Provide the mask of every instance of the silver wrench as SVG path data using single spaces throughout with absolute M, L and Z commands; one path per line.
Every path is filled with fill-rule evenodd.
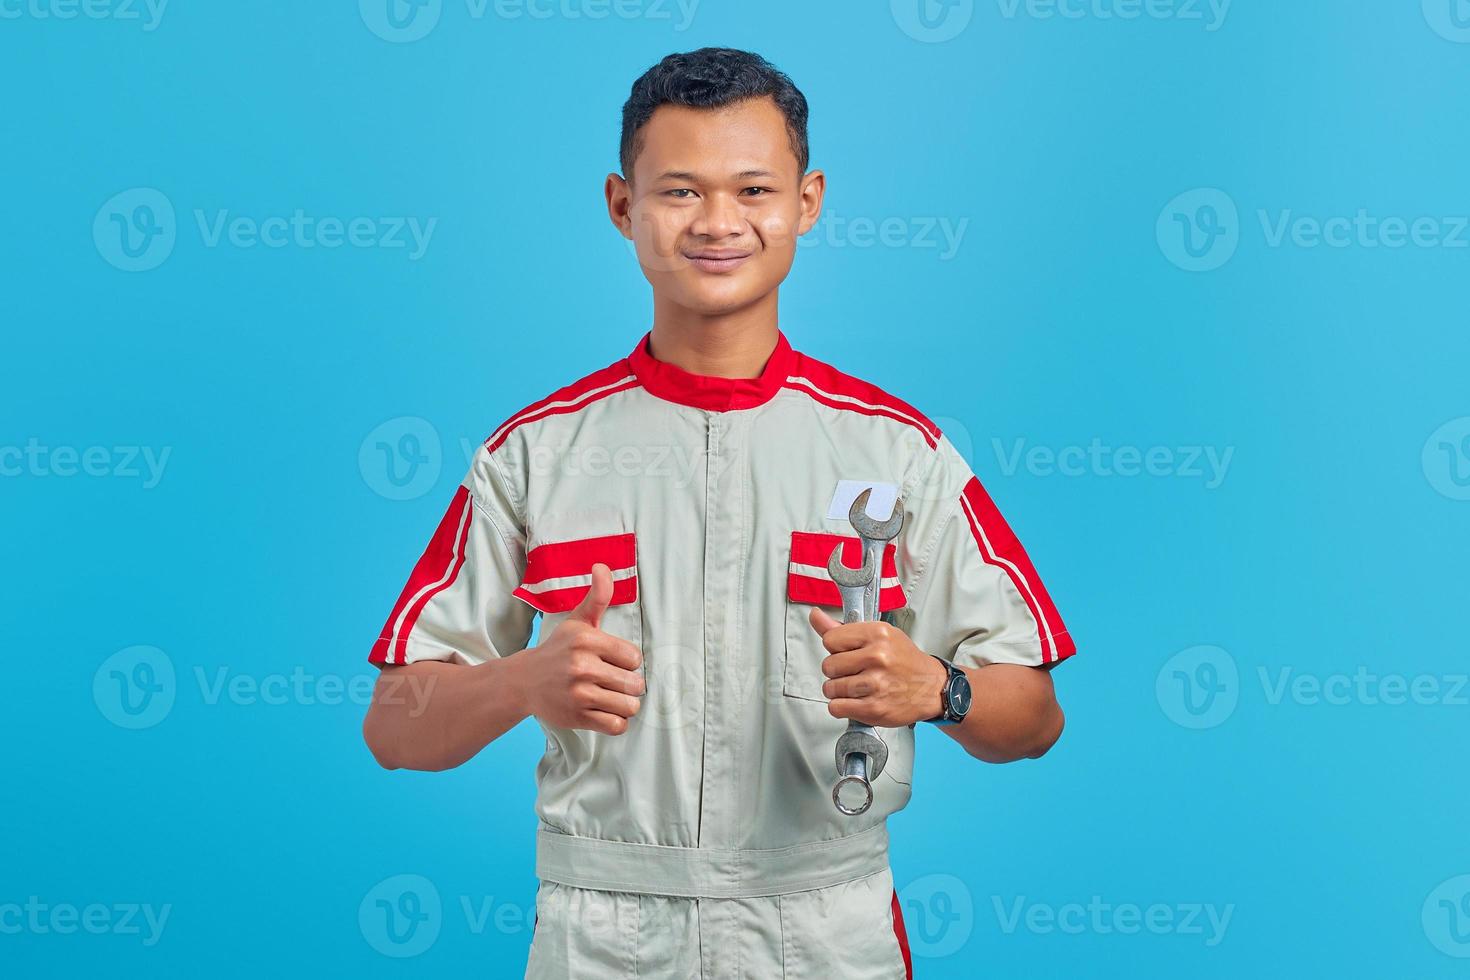
M 886 763 L 888 747 L 872 726 L 849 719 L 848 729 L 837 741 L 835 755 L 836 766 L 839 777 L 832 791 L 833 804 L 845 815 L 859 815 L 869 808 L 873 799 L 871 780 L 877 778 Z M 842 546 L 838 544 L 829 559 L 828 570 L 842 597 L 844 624 L 864 621 L 866 590 L 875 578 L 879 569 L 871 552 L 865 551 L 862 569 L 847 568 L 841 561 Z M 850 806 L 843 800 L 844 790 L 858 801 L 857 806 Z
M 863 567 L 857 570 L 847 568 L 841 561 L 841 545 L 829 557 L 828 571 L 843 598 L 843 623 L 877 620 L 881 588 L 882 554 L 887 542 L 899 534 L 905 518 L 901 499 L 896 500 L 890 517 L 884 521 L 875 521 L 866 514 L 866 507 L 871 493 L 870 489 L 859 494 L 850 508 L 849 519 L 863 542 Z M 859 815 L 869 808 L 873 800 L 871 781 L 880 775 L 888 756 L 886 744 L 873 726 L 850 720 L 848 729 L 837 741 L 835 759 L 839 778 L 833 789 L 833 803 L 844 815 Z M 845 789 L 850 797 L 855 791 L 859 793 L 857 806 L 849 806 L 843 799 Z

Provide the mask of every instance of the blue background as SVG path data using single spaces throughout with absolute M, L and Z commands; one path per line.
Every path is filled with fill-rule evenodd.
M 93 475 L 0 454 L 7 675 L 0 802 L 0 973 L 9 976 L 519 976 L 530 936 L 535 728 L 526 723 L 456 772 L 380 772 L 360 739 L 361 706 L 329 686 L 372 678 L 366 650 L 482 437 L 515 409 L 626 353 L 651 321 L 649 289 L 603 210 L 602 178 L 616 167 L 619 109 L 633 78 L 667 52 L 717 44 L 756 49 L 791 74 L 810 100 L 813 164 L 828 174 L 827 215 L 893 224 L 886 244 L 827 220 L 809 238 L 782 293 L 782 326 L 797 347 L 911 400 L 957 438 L 1044 574 L 1081 651 L 1055 672 L 1068 730 L 1044 760 L 987 767 L 935 732 L 922 732 L 913 804 L 891 823 L 918 977 L 1337 975 L 1451 977 L 1470 971 L 1470 840 L 1465 833 L 1465 604 L 1470 526 L 1470 390 L 1465 383 L 1466 179 L 1470 12 L 1463 3 L 1236 2 L 1223 19 L 1181 0 L 1128 20 L 1104 0 L 1069 18 L 999 0 L 931 9 L 932 35 L 903 4 L 699 2 L 688 25 L 674 4 L 632 3 L 598 20 L 574 0 L 544 18 L 447 0 L 425 37 L 398 41 L 373 3 L 170 4 L 151 31 L 145 7 L 61 20 L 65 0 L 25 0 L 0 21 L 4 385 L 0 389 L 0 449 L 99 447 Z M 427 248 L 209 245 L 193 217 L 292 215 L 438 218 Z M 1272 239 L 1280 218 L 1351 216 L 1429 218 L 1461 247 Z M 137 187 L 155 190 L 175 210 L 175 242 L 154 268 L 129 272 L 110 216 L 134 214 Z M 1384 704 L 1371 684 L 1331 703 L 1276 689 L 1280 677 L 1326 680 L 1360 671 L 1437 682 L 1429 703 Z M 375 901 L 399 874 L 442 908 L 401 958 Z M 1062 472 L 1035 455 L 1009 463 L 1021 449 L 1158 448 L 1160 475 L 1121 475 L 1107 459 Z M 13 926 L 31 896 L 48 905 L 107 905 L 104 935 Z M 374 446 L 427 428 L 410 500 L 394 487 Z M 154 671 L 156 723 L 136 729 L 120 694 L 141 660 Z M 1125 933 L 1116 912 L 1073 914 L 1088 905 L 1163 907 L 1173 926 Z M 308 676 L 282 703 L 210 691 L 221 677 L 262 684 Z M 128 931 L 114 905 L 170 907 L 158 941 Z M 1232 453 L 1222 480 L 1191 474 L 1190 446 Z M 170 452 L 156 483 L 121 451 Z M 1196 904 L 1231 914 L 1222 936 L 1187 911 Z M 501 911 L 478 931 L 461 904 Z M 952 254 L 931 224 L 964 229 Z

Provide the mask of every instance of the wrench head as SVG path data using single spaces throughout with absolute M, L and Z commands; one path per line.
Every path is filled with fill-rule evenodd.
M 883 521 L 876 521 L 868 515 L 866 510 L 871 492 L 871 488 L 863 490 L 854 500 L 849 511 L 849 520 L 861 538 L 877 541 L 887 541 L 897 537 L 904 523 L 905 515 L 902 498 L 896 498 L 890 517 Z
M 865 550 L 863 564 L 860 569 L 850 569 L 842 563 L 842 545 L 838 544 L 829 558 L 828 567 L 829 575 L 840 588 L 864 588 L 873 581 L 878 569 L 878 558 L 874 552 Z

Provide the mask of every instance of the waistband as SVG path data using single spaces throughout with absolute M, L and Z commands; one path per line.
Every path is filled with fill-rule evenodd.
M 835 885 L 884 870 L 888 867 L 888 837 L 885 824 L 845 837 L 772 849 L 734 849 L 696 848 L 613 841 L 568 835 L 542 827 L 537 834 L 536 875 L 542 879 L 579 888 L 693 898 L 749 898 L 787 894 Z

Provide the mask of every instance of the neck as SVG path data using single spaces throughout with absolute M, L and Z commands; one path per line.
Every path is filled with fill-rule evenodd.
M 654 323 L 650 332 L 650 353 L 657 359 L 674 365 L 693 374 L 715 377 L 749 379 L 760 375 L 778 340 L 777 293 L 773 292 L 751 307 L 724 314 L 702 314 L 656 301 Z

